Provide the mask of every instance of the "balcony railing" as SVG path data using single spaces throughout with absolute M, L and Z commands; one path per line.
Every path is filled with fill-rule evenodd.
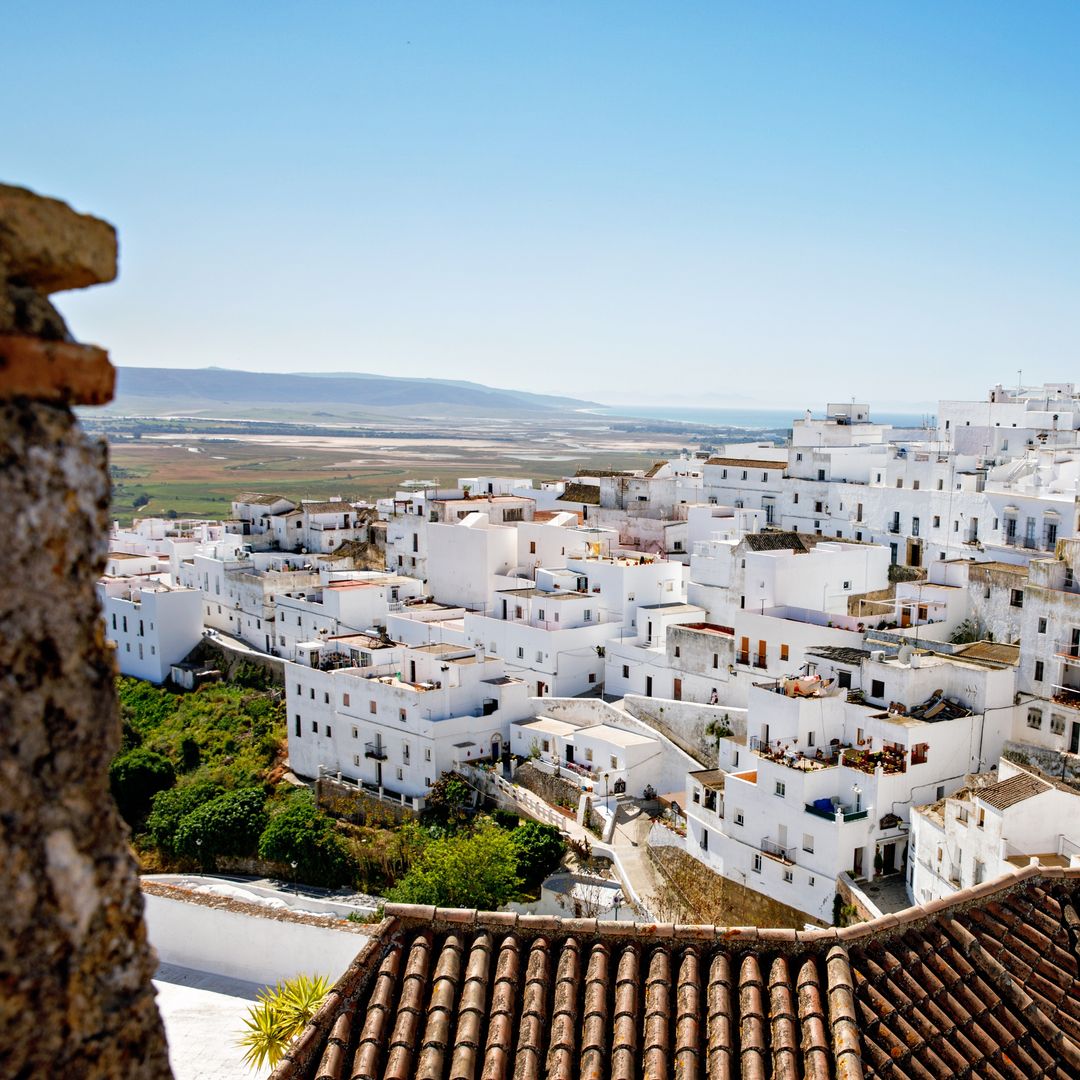
M 1080 664 L 1080 643 L 1075 643 L 1070 640 L 1066 641 L 1058 641 L 1055 645 L 1055 649 L 1056 655 L 1067 663 Z
M 1072 688 L 1061 686 L 1053 686 L 1053 701 L 1067 707 L 1080 710 L 1080 691 Z
M 367 742 L 365 745 L 365 758 L 381 761 L 387 760 L 388 756 L 387 750 L 385 745 L 378 742 Z
M 794 845 L 788 846 L 782 845 L 768 837 L 761 839 L 761 852 L 786 864 L 794 865 L 795 861 L 794 855 L 796 850 Z
M 844 822 L 865 819 L 869 813 L 869 809 L 857 809 L 853 807 L 831 802 L 831 800 L 820 800 L 816 803 L 805 803 L 805 811 L 829 821 L 843 820 Z

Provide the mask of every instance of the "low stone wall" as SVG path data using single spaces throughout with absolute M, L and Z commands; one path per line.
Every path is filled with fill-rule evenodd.
M 1041 747 L 1020 741 L 1006 741 L 1003 751 L 1003 756 L 1019 765 L 1027 764 L 1038 768 L 1048 776 L 1062 781 L 1069 786 L 1080 789 L 1080 756 L 1064 752 Z
M 514 775 L 514 782 L 537 795 L 550 805 L 566 807 L 576 812 L 581 793 L 580 784 L 548 774 L 527 762 L 518 767 Z
M 284 661 L 280 658 L 232 647 L 225 638 L 204 636 L 185 659 L 190 662 L 218 669 L 228 681 L 234 681 L 239 669 L 245 666 L 256 668 L 265 673 L 269 684 L 284 687 Z
M 317 807 L 338 818 L 342 818 L 359 825 L 380 825 L 399 824 L 404 821 L 415 820 L 418 815 L 413 807 L 381 800 L 353 784 L 347 784 L 325 776 L 318 779 L 315 786 Z
M 728 926 L 749 926 L 803 929 L 807 924 L 825 926 L 820 920 L 743 885 L 720 876 L 677 846 L 650 847 L 647 853 L 670 891 L 658 906 L 663 910 L 657 916 L 665 921 L 681 907 L 687 921 Z
M 840 897 L 842 905 L 850 909 L 854 909 L 854 917 L 842 920 L 846 926 L 856 922 L 870 921 L 879 917 L 883 914 L 858 887 L 846 873 L 840 873 L 837 878 L 837 893 Z

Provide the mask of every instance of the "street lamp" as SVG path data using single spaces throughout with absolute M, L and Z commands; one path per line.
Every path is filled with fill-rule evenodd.
M 861 810 L 861 799 L 862 789 L 857 783 L 852 785 L 852 790 L 855 797 L 855 811 L 857 812 Z
M 296 873 L 298 863 L 295 859 L 290 861 L 290 865 L 292 869 L 294 890 L 294 896 L 299 894 L 298 893 Z
M 621 891 L 616 893 L 613 899 L 613 906 L 615 913 L 615 921 L 618 921 L 619 917 L 619 910 L 624 901 Z

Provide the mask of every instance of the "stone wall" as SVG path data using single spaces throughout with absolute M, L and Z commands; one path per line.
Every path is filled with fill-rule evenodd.
M 712 722 L 726 724 L 735 735 L 746 735 L 746 708 L 647 698 L 639 695 L 627 695 L 624 700 L 626 711 L 633 717 L 665 736 L 675 745 L 693 758 L 702 766 L 717 767 L 717 744 L 715 736 L 706 735 L 706 727 Z
M 730 926 L 752 926 L 803 929 L 806 924 L 825 925 L 813 917 L 743 885 L 722 877 L 676 846 L 648 847 L 649 857 L 667 887 L 661 898 L 646 898 L 655 916 L 664 921 L 681 915 L 685 921 Z
M 223 639 L 204 636 L 185 659 L 189 662 L 215 668 L 221 672 L 226 680 L 233 681 L 239 668 L 246 666 L 256 668 L 265 673 L 269 684 L 284 687 L 284 661 L 280 658 L 232 647 Z
M 111 398 L 114 373 L 103 350 L 74 344 L 47 294 L 112 279 L 116 265 L 116 236 L 111 226 L 19 189 L 0 186 L 0 499 L 4 508 L 0 538 L 9 572 L 0 596 L 0 975 L 0 1074 L 6 1077 L 69 1076 L 86 1080 L 163 1078 L 170 1075 L 165 1041 L 151 983 L 156 961 L 147 939 L 136 869 L 125 828 L 108 790 L 107 769 L 120 741 L 114 660 L 107 648 L 94 583 L 104 567 L 110 501 L 106 448 L 82 434 L 70 409 L 73 404 L 102 404 Z
M 417 813 L 412 807 L 381 800 L 353 784 L 340 782 L 333 777 L 319 777 L 316 783 L 316 800 L 319 807 L 333 816 L 345 819 L 359 825 L 388 825 L 416 819 Z
M 526 762 L 518 767 L 514 775 L 514 782 L 537 795 L 550 805 L 555 806 L 561 805 L 576 811 L 581 793 L 580 785 L 549 774 Z
M 1080 790 L 1080 756 L 1020 741 L 1008 741 L 1004 744 L 1003 756 L 1017 764 L 1034 766 L 1051 778 L 1060 780 L 1070 786 Z

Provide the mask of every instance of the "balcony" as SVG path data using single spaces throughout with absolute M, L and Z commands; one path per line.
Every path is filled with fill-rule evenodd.
M 793 844 L 789 846 L 782 845 L 770 838 L 762 838 L 760 846 L 762 853 L 787 865 L 794 865 L 796 848 Z
M 903 749 L 885 748 L 880 751 L 872 751 L 857 749 L 848 749 L 843 752 L 842 765 L 870 774 L 881 768 L 885 774 L 904 773 L 907 766 L 906 753 Z
M 365 745 L 365 758 L 371 759 L 379 761 L 384 761 L 388 759 L 388 753 L 385 745 L 378 742 L 367 742 Z
M 1071 641 L 1060 641 L 1055 643 L 1055 654 L 1067 664 L 1073 664 L 1080 665 L 1080 643 L 1076 643 Z
M 841 821 L 846 822 L 864 819 L 868 817 L 869 809 L 858 809 L 840 804 L 829 799 L 822 799 L 812 803 L 804 804 L 806 812 L 830 821 Z
M 894 521 L 888 524 L 888 532 L 891 534 L 896 535 L 900 534 L 901 530 L 900 524 L 898 521 Z
M 831 744 L 827 749 L 820 748 L 810 753 L 792 748 L 782 740 L 777 740 L 769 745 L 761 743 L 757 737 L 751 737 L 750 742 L 750 749 L 765 759 L 790 768 L 803 771 L 810 771 L 836 767 L 840 762 L 840 755 L 846 747 Z
M 1073 709 L 1080 710 L 1080 691 L 1069 687 L 1061 686 L 1054 686 L 1052 700 L 1056 703 Z

